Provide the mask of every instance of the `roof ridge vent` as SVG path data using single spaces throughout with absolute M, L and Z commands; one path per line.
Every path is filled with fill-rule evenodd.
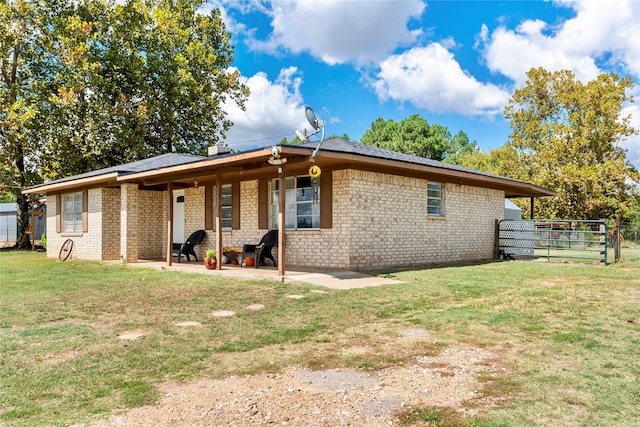
M 214 145 L 208 147 L 208 157 L 215 156 L 230 153 L 231 151 L 230 147 L 227 145 Z

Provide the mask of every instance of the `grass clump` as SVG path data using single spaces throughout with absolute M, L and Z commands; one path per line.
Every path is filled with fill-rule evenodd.
M 430 406 L 432 407 L 414 408 L 410 408 L 396 415 L 401 426 L 413 426 L 418 425 L 428 427 L 472 427 L 477 425 L 473 419 L 465 417 L 463 414 L 450 407 L 444 407 Z

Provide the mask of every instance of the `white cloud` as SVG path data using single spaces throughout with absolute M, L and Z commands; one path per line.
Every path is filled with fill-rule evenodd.
M 198 8 L 198 13 L 208 15 L 215 9 L 219 9 L 220 11 L 221 18 L 226 28 L 226 30 L 232 34 L 245 32 L 246 28 L 245 25 L 235 20 L 228 12 L 229 6 L 235 3 L 228 0 L 209 0 Z
M 401 54 L 391 56 L 380 64 L 380 71 L 377 75 L 378 80 L 373 83 L 376 92 L 382 100 L 389 98 L 402 102 L 409 102 L 415 106 L 436 113 L 456 113 L 469 116 L 481 115 L 491 117 L 502 112 L 503 107 L 509 99 L 509 93 L 497 86 L 479 82 L 466 71 L 462 69 L 451 53 L 438 43 L 433 43 L 425 47 L 416 47 Z
M 612 55 L 610 62 L 622 64 L 627 72 L 640 78 L 640 13 L 640 2 L 636 0 L 610 0 L 606 2 L 584 0 L 576 2 L 561 0 L 556 3 L 573 7 L 577 14 L 576 18 L 566 21 L 554 40 L 564 51 L 580 55 L 592 55 L 597 57 L 607 53 Z
M 242 111 L 232 100 L 223 105 L 229 119 L 235 124 L 227 133 L 226 141 L 232 148 L 241 150 L 278 143 L 284 135 L 289 139 L 293 138 L 295 129 L 301 130 L 309 126 L 306 121 L 304 110 L 303 99 L 300 93 L 302 78 L 296 67 L 289 67 L 281 70 L 276 80 L 272 82 L 265 73 L 260 72 L 249 78 L 241 77 L 242 82 L 250 88 L 249 100 L 245 103 L 246 111 Z
M 315 0 L 303 0 L 295 2 L 288 0 L 275 0 L 264 3 L 270 6 L 268 13 L 271 18 L 273 31 L 266 40 L 249 40 L 252 49 L 274 53 L 283 49 L 295 54 L 306 52 L 330 65 L 352 62 L 359 65 L 366 65 L 381 60 L 399 46 L 408 46 L 414 43 L 422 33 L 421 30 L 410 30 L 407 26 L 411 19 L 420 17 L 426 6 L 421 0 L 392 1 L 388 0 L 371 1 Z
M 586 0 L 580 1 L 558 0 L 555 5 L 570 7 L 575 11 L 576 16 L 556 26 L 537 20 L 525 20 L 514 30 L 500 26 L 491 33 L 485 25 L 478 36 L 483 46 L 483 54 L 486 64 L 492 71 L 501 73 L 521 86 L 526 79 L 526 72 L 533 67 L 542 67 L 550 71 L 565 69 L 572 70 L 578 79 L 584 82 L 594 79 L 600 72 L 598 62 L 603 61 L 620 68 L 640 78 L 640 3 L 636 0 L 614 0 L 605 2 Z
M 572 70 L 578 79 L 584 82 L 592 80 L 597 76 L 599 70 L 593 58 L 587 55 L 572 55 L 557 48 L 554 44 L 552 39 L 548 39 L 540 33 L 534 33 L 530 32 L 534 26 L 532 21 L 526 21 L 514 31 L 504 28 L 499 28 L 494 31 L 490 39 L 486 40 L 487 46 L 484 51 L 484 58 L 489 68 L 495 72 L 499 72 L 514 81 L 518 86 L 522 86 L 526 80 L 526 73 L 532 68 L 541 67 L 550 71 L 565 69 Z M 538 25 L 539 31 L 543 29 Z

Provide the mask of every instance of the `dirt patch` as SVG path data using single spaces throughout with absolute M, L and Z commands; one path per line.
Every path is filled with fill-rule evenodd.
M 542 287 L 560 287 L 580 285 L 589 285 L 594 284 L 594 280 L 587 278 L 577 279 L 579 278 L 572 278 L 557 277 L 546 280 L 539 281 L 535 279 L 531 279 L 526 282 L 531 285 L 536 285 Z
M 498 369 L 488 360 L 495 360 L 495 355 L 483 349 L 467 347 L 447 348 L 438 356 L 420 356 L 410 359 L 409 363 L 366 373 L 352 370 L 334 369 L 312 371 L 298 367 L 289 368 L 277 374 L 271 373 L 192 382 L 166 382 L 158 386 L 162 397 L 156 405 L 136 408 L 126 413 L 91 425 L 98 427 L 133 426 L 243 425 L 342 426 L 353 425 L 368 426 L 393 425 L 396 421 L 396 411 L 411 407 L 437 406 L 459 408 L 464 401 L 475 397 L 482 386 L 478 379 L 479 373 Z
M 81 351 L 75 350 L 65 352 L 57 353 L 48 356 L 41 361 L 47 365 L 54 365 L 64 363 L 69 361 L 83 354 Z
M 231 317 L 235 316 L 236 313 L 233 311 L 227 311 L 224 310 L 220 311 L 216 311 L 212 313 L 212 316 L 217 317 Z
M 149 332 L 142 330 L 134 330 L 132 331 L 128 331 L 118 334 L 118 338 L 122 340 L 135 340 L 149 334 Z
M 181 327 L 200 327 L 203 325 L 199 322 L 191 321 L 184 321 L 186 322 L 181 322 L 176 324 L 176 326 Z
M 430 333 L 426 330 L 422 329 L 408 329 L 404 331 L 403 330 L 402 336 L 408 338 L 425 337 Z

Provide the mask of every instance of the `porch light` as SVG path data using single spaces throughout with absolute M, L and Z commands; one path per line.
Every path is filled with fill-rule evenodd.
M 198 180 L 194 180 L 194 188 L 196 188 L 197 190 L 198 186 Z

